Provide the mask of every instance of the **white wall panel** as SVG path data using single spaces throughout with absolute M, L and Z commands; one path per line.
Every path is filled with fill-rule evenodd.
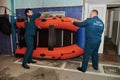
M 42 7 L 42 0 L 14 0 L 15 2 L 15 7 L 16 9 L 23 8 L 35 8 Z
M 47 7 L 58 7 L 71 6 L 78 6 L 83 5 L 83 0 L 15 0 L 15 7 L 16 9 L 23 8 L 34 8 Z
M 44 0 L 44 6 L 47 7 L 55 7 L 68 6 L 78 6 L 83 5 L 83 0 Z

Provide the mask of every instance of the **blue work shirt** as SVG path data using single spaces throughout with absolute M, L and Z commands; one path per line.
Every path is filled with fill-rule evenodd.
M 101 36 L 104 29 L 104 25 L 102 21 L 97 17 L 99 16 L 96 16 L 92 18 L 87 18 L 85 21 L 81 22 L 73 22 L 74 25 L 81 27 L 86 27 L 85 32 L 86 36 L 86 40 L 91 39 L 101 40 Z
M 35 36 L 35 33 L 37 28 L 35 24 L 35 19 L 39 17 L 40 16 L 42 15 L 39 13 L 38 13 L 36 14 L 30 15 L 32 16 L 27 16 L 25 22 L 25 34 L 26 38 L 28 36 Z M 30 22 L 28 22 L 28 17 L 30 18 Z

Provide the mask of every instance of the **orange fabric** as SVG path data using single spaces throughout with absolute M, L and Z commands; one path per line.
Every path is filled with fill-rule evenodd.
M 33 51 L 33 55 L 31 55 L 35 58 L 46 59 L 65 59 L 72 58 L 82 55 L 84 52 L 84 50 L 75 44 L 72 45 L 64 47 L 54 48 L 54 50 L 53 51 L 49 51 L 48 48 L 37 48 Z M 26 48 L 20 48 L 22 49 L 18 48 L 17 48 L 15 53 L 18 54 L 25 54 Z M 40 55 L 41 54 L 43 54 L 43 52 L 46 56 L 42 58 Z
M 23 22 L 16 22 L 17 27 L 20 28 L 24 28 L 25 27 L 25 23 Z
M 48 18 L 44 18 L 46 19 L 46 22 L 40 21 L 43 19 L 37 18 L 35 21 L 35 23 L 37 27 L 40 27 L 44 29 L 45 28 L 49 28 L 50 25 L 54 25 L 54 27 L 60 29 L 64 29 L 74 31 L 76 31 L 79 27 L 76 26 L 71 23 L 72 19 L 73 20 L 78 22 L 81 21 L 73 18 L 65 17 L 60 18 L 56 17 L 52 17 Z M 17 27 L 20 28 L 24 28 L 25 26 L 24 22 L 16 22 Z

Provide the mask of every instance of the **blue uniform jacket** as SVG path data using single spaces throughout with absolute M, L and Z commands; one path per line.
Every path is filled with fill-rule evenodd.
M 28 36 L 35 36 L 35 33 L 37 28 L 35 24 L 35 19 L 39 17 L 41 14 L 39 13 L 35 14 L 31 15 L 33 16 L 27 16 L 25 22 L 25 34 L 26 38 Z M 28 17 L 30 17 L 30 22 L 28 22 Z
M 99 16 L 96 16 L 92 18 L 87 18 L 85 21 L 81 22 L 73 22 L 74 25 L 81 27 L 86 27 L 85 32 L 86 36 L 86 40 L 91 39 L 101 40 L 101 36 L 104 29 L 104 25 L 102 21 L 97 17 Z

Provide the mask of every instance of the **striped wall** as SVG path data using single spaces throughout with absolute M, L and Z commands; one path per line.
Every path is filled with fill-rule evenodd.
M 66 16 L 78 19 L 82 19 L 82 6 L 76 6 L 72 7 L 60 7 L 46 8 L 32 8 L 32 9 L 34 13 L 43 12 L 57 11 L 65 11 L 65 16 Z M 24 9 L 16 9 L 16 14 L 19 15 L 25 16 L 24 13 Z

